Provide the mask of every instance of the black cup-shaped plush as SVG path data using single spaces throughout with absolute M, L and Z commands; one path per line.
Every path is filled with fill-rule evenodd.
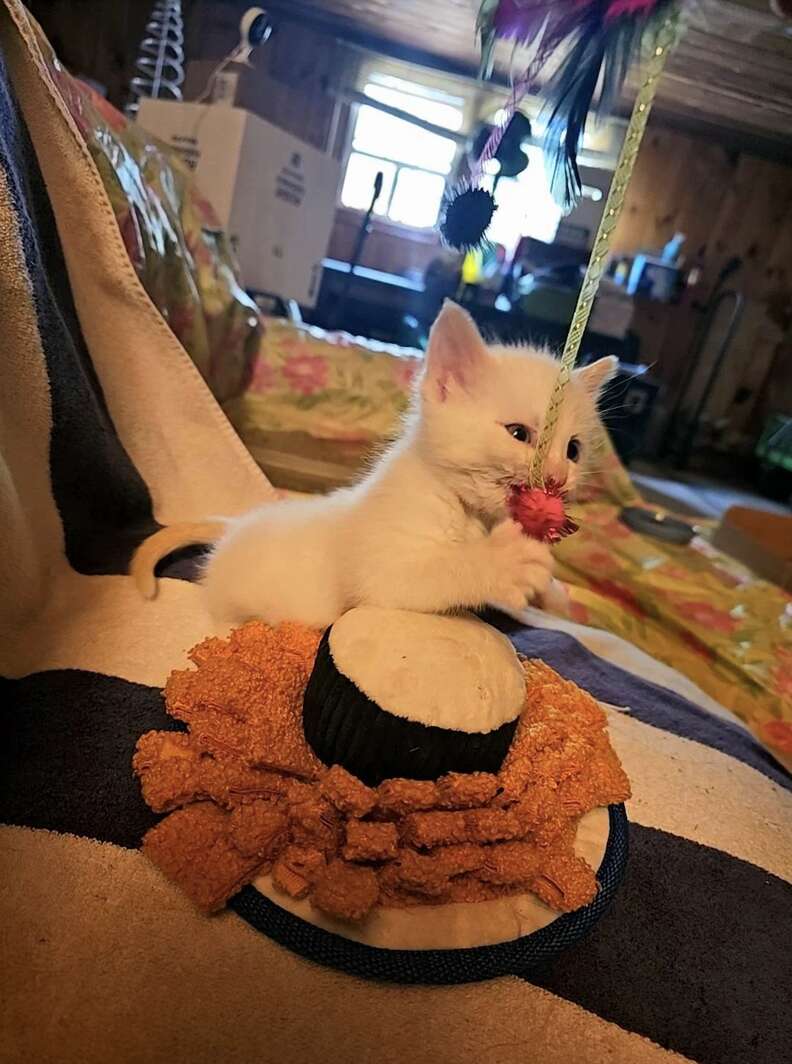
M 389 778 L 435 779 L 449 772 L 498 771 L 511 743 L 524 700 L 524 672 L 509 640 L 481 621 L 468 615 L 449 617 L 361 607 L 348 613 L 324 634 L 304 697 L 303 718 L 306 740 L 326 765 L 339 764 L 372 787 Z

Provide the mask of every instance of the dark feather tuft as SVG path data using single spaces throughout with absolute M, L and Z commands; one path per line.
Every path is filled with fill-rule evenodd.
M 595 92 L 604 55 L 604 43 L 595 36 L 583 36 L 578 39 L 569 58 L 548 91 L 550 112 L 545 140 L 545 154 L 550 173 L 550 187 L 555 200 L 568 211 L 578 200 L 582 187 L 577 160 L 578 148 L 582 137 L 592 99 Z
M 595 110 L 601 116 L 610 113 L 620 94 L 628 71 L 644 48 L 648 46 L 677 0 L 655 0 L 641 4 L 614 4 L 614 0 L 591 0 L 586 4 L 578 5 L 572 14 L 560 21 L 546 47 L 548 56 L 564 45 L 568 50 L 563 60 L 545 87 L 547 122 L 545 148 L 554 198 L 568 210 L 575 205 L 580 195 L 581 186 L 577 157 L 588 115 L 600 84 Z
M 485 241 L 485 235 L 497 207 L 491 192 L 481 188 L 468 188 L 463 190 L 456 190 L 445 204 L 443 217 L 440 224 L 440 231 L 444 240 L 449 246 L 466 252 L 481 246 Z

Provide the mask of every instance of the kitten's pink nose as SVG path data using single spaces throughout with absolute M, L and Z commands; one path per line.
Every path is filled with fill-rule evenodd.
M 544 472 L 545 480 L 552 480 L 559 488 L 565 486 L 568 474 L 568 462 L 565 460 L 549 458 L 545 461 Z

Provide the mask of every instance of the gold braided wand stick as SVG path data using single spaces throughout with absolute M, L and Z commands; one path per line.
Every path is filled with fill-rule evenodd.
M 598 289 L 610 248 L 612 235 L 622 210 L 626 193 L 663 69 L 668 55 L 676 42 L 678 34 L 678 15 L 676 12 L 667 18 L 658 32 L 647 67 L 645 77 L 636 98 L 591 254 L 563 350 L 560 368 L 537 445 L 531 469 L 531 483 L 533 487 L 542 487 L 544 482 L 543 470 L 564 396 Z

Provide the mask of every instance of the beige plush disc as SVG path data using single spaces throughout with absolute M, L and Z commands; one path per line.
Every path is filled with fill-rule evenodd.
M 443 616 L 371 607 L 362 607 L 349 611 L 334 624 L 330 632 L 329 647 L 336 668 L 381 709 L 399 717 L 427 725 L 470 733 L 487 733 L 520 716 L 525 697 L 525 676 L 515 650 L 505 636 L 471 615 Z
M 295 900 L 273 886 L 271 874 L 258 876 L 253 882 L 256 889 L 279 906 L 305 921 L 342 937 L 377 948 L 405 950 L 462 949 L 508 942 L 536 932 L 564 915 L 546 906 L 531 892 L 489 901 L 394 908 L 377 906 L 362 924 L 352 924 L 335 919 L 315 909 L 308 900 Z M 579 822 L 574 851 L 596 870 L 602 864 L 609 835 L 609 814 L 607 808 L 599 807 L 586 814 Z

